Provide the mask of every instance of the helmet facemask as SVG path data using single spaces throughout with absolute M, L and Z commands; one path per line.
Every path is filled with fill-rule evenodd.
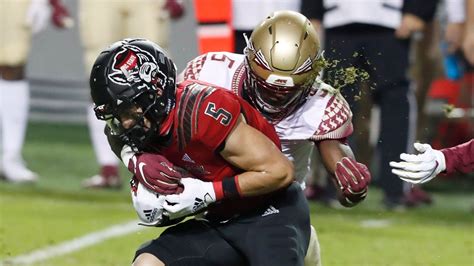
M 306 98 L 311 90 L 314 79 L 308 79 L 303 85 L 283 86 L 275 85 L 263 79 L 255 74 L 247 62 L 247 80 L 246 88 L 248 96 L 256 105 L 258 109 L 271 118 L 281 117 L 290 112 L 300 105 Z
M 143 93 L 138 93 L 134 98 L 120 97 L 115 101 L 118 104 L 106 104 L 94 107 L 95 113 L 98 119 L 106 121 L 107 124 L 111 130 L 111 133 L 119 137 L 124 142 L 136 151 L 142 151 L 149 143 L 153 136 L 157 133 L 159 126 L 163 120 L 163 116 L 152 115 L 156 112 L 157 99 L 158 97 L 145 92 Z M 125 119 L 130 121 L 131 127 L 130 124 L 127 128 L 123 126 Z

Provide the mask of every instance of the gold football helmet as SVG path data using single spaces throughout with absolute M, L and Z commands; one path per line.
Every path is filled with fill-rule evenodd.
M 320 45 L 319 38 L 313 26 L 305 16 L 297 12 L 291 11 L 278 11 L 273 13 L 254 29 L 244 51 L 246 56 L 247 78 L 245 89 L 247 96 L 258 109 L 272 122 L 280 120 L 294 111 L 305 101 L 322 66 L 321 62 Z

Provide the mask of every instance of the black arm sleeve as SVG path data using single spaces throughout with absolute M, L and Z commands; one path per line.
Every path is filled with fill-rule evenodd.
M 323 0 L 302 0 L 301 5 L 301 13 L 307 17 L 309 20 L 314 19 L 322 21 L 324 13 L 324 11 Z
M 431 21 L 433 19 L 436 9 L 439 0 L 428 0 L 422 1 L 408 0 L 404 0 L 402 12 L 403 10 L 403 13 L 409 13 L 417 16 L 427 22 Z
M 111 130 L 107 125 L 104 130 L 104 132 L 106 135 L 110 146 L 112 150 L 119 159 L 121 160 L 121 151 L 123 147 L 125 144 L 118 136 L 114 135 L 111 132 Z

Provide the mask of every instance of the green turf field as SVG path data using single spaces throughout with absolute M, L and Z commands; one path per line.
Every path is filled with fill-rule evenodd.
M 127 185 L 120 191 L 85 191 L 80 188 L 81 179 L 95 174 L 98 169 L 90 143 L 87 128 L 82 126 L 46 125 L 30 124 L 24 154 L 31 168 L 40 174 L 42 178 L 38 184 L 23 186 L 0 182 L 0 265 L 13 265 L 8 260 L 33 251 L 60 244 L 109 227 L 136 219 L 129 197 Z M 433 206 L 410 210 L 402 213 L 388 212 L 380 208 L 381 193 L 376 189 L 371 189 L 368 198 L 362 205 L 352 209 L 336 210 L 312 203 L 312 222 L 318 231 L 324 265 L 474 265 L 474 215 L 471 208 L 474 203 L 471 184 L 437 181 L 430 188 L 434 193 L 436 202 Z M 33 265 L 128 265 L 138 245 L 160 233 L 161 229 L 148 228 L 108 240 L 70 253 L 33 263 Z M 128 173 L 123 168 L 124 182 Z M 450 189 L 439 189 L 446 186 Z

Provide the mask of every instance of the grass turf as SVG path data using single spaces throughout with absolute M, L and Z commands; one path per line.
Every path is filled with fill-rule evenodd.
M 87 128 L 83 126 L 36 124 L 31 124 L 28 133 L 24 156 L 30 167 L 41 175 L 40 181 L 34 185 L 17 185 L 0 182 L 0 261 L 78 237 L 91 232 L 103 229 L 111 225 L 125 222 L 136 218 L 130 202 L 126 184 L 121 191 L 88 191 L 80 188 L 81 179 L 95 174 L 98 169 L 90 144 Z M 474 214 L 469 210 L 474 201 L 471 189 L 467 189 L 464 183 L 457 192 L 453 183 L 446 193 L 442 188 L 444 183 L 438 182 L 431 186 L 435 192 L 435 205 L 411 210 L 401 213 L 384 211 L 380 206 L 381 194 L 379 190 L 372 188 L 367 199 L 363 204 L 352 209 L 335 210 L 316 203 L 311 203 L 312 222 L 318 231 L 324 265 L 474 265 Z M 162 229 L 151 228 L 124 236 L 113 238 L 93 246 L 68 254 L 40 262 L 34 265 L 129 265 L 134 252 L 138 245 L 158 235 Z M 125 182 L 128 175 L 125 169 L 121 170 Z

